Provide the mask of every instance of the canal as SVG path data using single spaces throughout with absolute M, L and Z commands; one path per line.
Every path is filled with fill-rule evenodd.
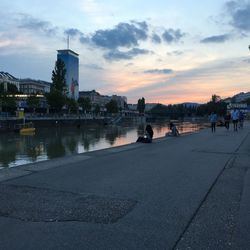
M 79 128 L 74 127 L 68 128 L 60 128 L 56 127 L 44 128 L 37 128 L 35 134 L 25 135 L 21 135 L 17 133 L 5 133 L 0 135 L 0 168 L 13 167 L 29 163 L 40 161 L 92 151 L 102 149 L 128 144 L 135 142 L 139 136 L 143 135 L 146 124 L 124 124 L 122 125 L 110 125 L 106 126 L 100 125 L 86 125 Z M 194 132 L 206 126 L 205 124 L 201 123 L 182 122 L 177 124 L 180 133 Z M 168 122 L 151 123 L 154 131 L 154 138 L 163 137 L 169 131 Z

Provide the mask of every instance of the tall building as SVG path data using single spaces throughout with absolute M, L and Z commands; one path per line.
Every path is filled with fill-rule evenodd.
M 57 59 L 61 59 L 64 62 L 66 70 L 66 83 L 68 90 L 67 88 L 68 93 L 68 97 L 73 98 L 76 100 L 78 99 L 79 95 L 79 59 L 78 57 L 79 55 L 73 51 L 69 49 L 66 49 L 62 50 L 58 50 Z

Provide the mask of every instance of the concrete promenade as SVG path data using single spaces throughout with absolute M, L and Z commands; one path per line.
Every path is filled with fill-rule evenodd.
M 6 250 L 13 249 L 33 250 L 44 249 L 136 249 L 242 249 L 250 250 L 250 124 L 246 123 L 244 129 L 237 132 L 227 131 L 223 128 L 217 128 L 216 133 L 211 133 L 209 128 L 190 135 L 183 135 L 177 138 L 165 138 L 157 139 L 151 144 L 134 144 L 92 152 L 65 158 L 21 166 L 16 168 L 0 170 L 0 249 Z

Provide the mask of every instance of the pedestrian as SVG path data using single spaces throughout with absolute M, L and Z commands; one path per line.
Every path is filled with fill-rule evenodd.
M 230 123 L 231 117 L 231 115 L 229 111 L 227 111 L 226 115 L 224 117 L 224 121 L 226 129 L 229 130 Z
M 243 128 L 244 118 L 244 114 L 240 109 L 239 114 L 239 128 Z
M 212 133 L 216 131 L 217 116 L 218 115 L 214 112 L 212 112 L 210 116 L 211 128 Z
M 231 115 L 233 123 L 234 129 L 234 131 L 238 131 L 238 126 L 239 114 L 239 110 L 237 110 L 236 108 L 232 111 Z

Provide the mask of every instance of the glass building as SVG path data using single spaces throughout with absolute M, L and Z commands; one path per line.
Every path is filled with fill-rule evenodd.
M 58 50 L 57 59 L 61 59 L 64 62 L 66 70 L 66 74 L 65 79 L 66 77 L 66 83 L 68 90 L 68 97 L 73 98 L 76 100 L 78 99 L 79 95 L 79 59 L 78 57 L 79 55 L 73 51 L 69 49 L 64 49 L 66 50 Z

